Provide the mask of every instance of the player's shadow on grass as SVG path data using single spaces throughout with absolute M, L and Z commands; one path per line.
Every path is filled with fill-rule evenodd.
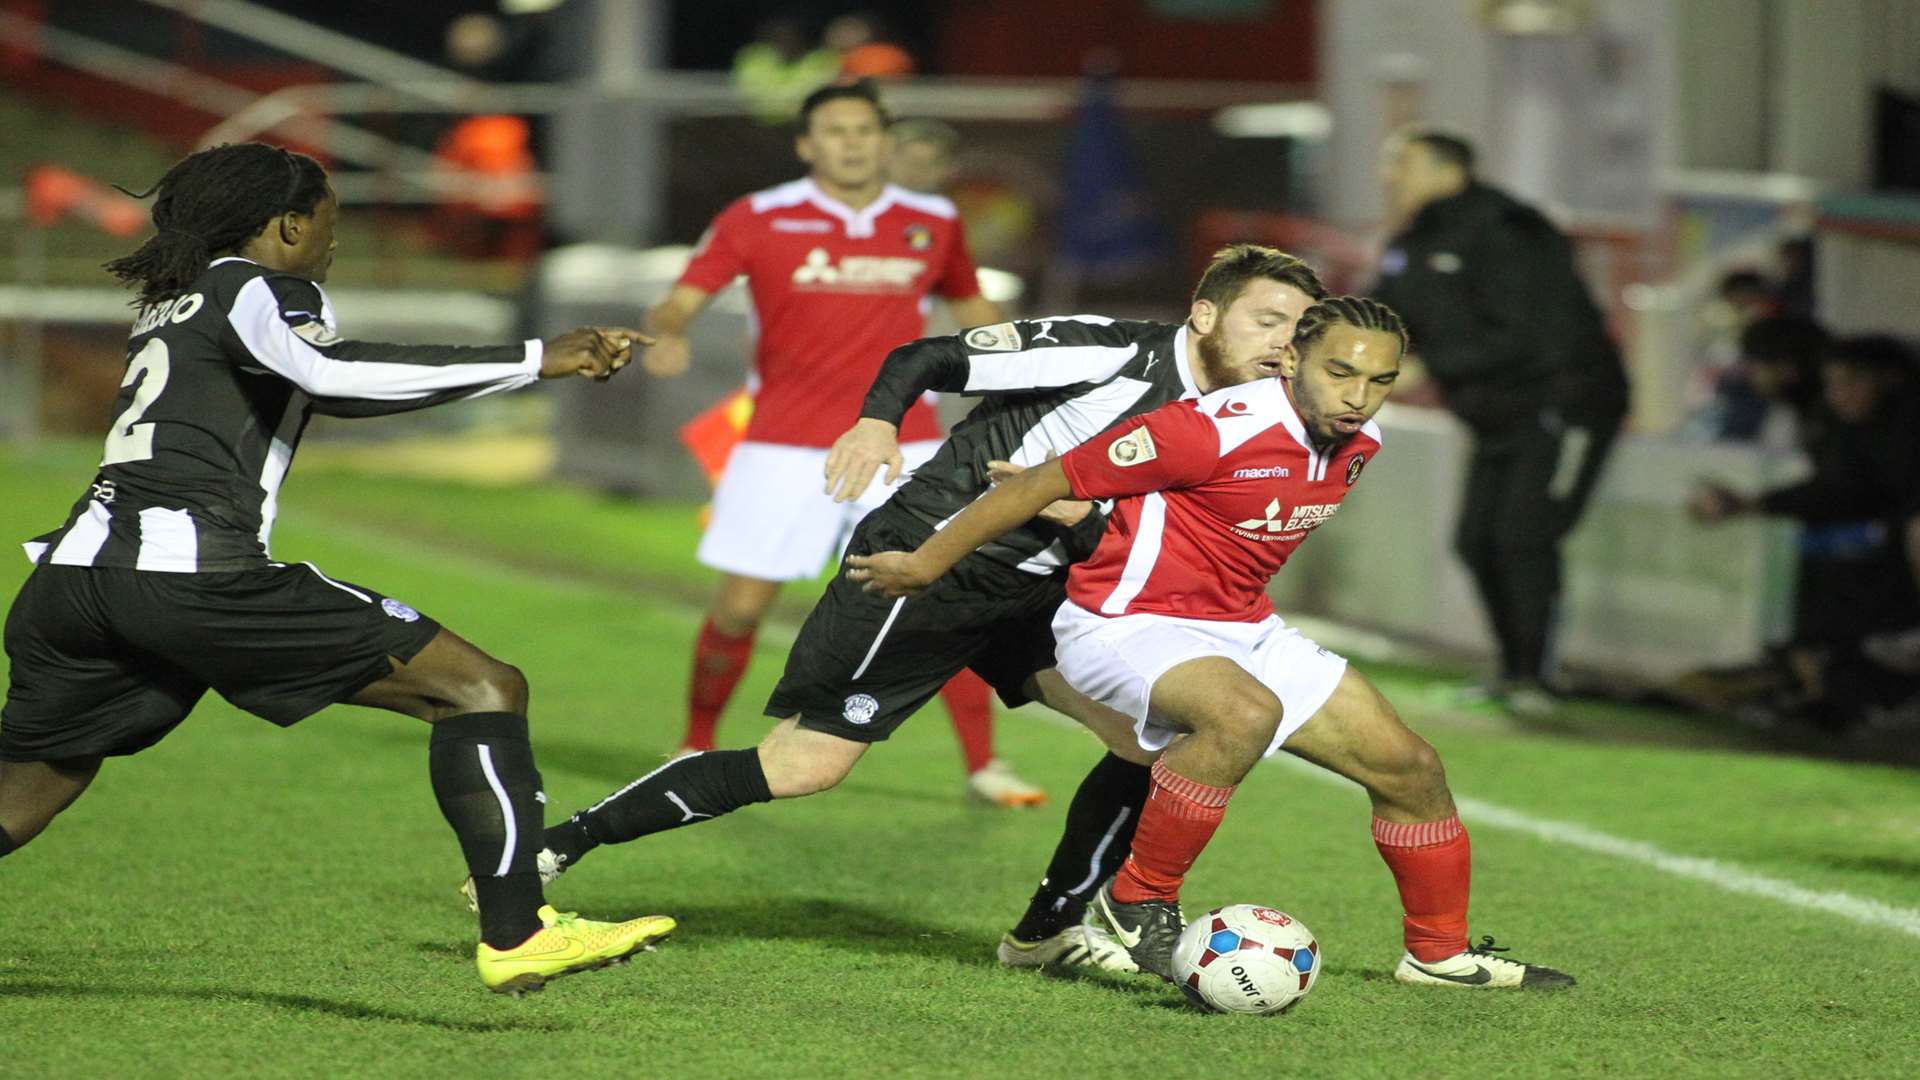
M 152 987 L 81 985 L 35 980 L 0 981 L 0 999 L 37 997 L 74 999 L 91 998 L 122 1000 L 178 999 L 183 1001 L 216 1003 L 239 1001 L 271 1008 L 296 1010 L 352 1020 L 373 1020 L 416 1025 L 454 1032 L 489 1034 L 505 1032 L 559 1032 L 569 1030 L 569 1026 L 547 1023 L 468 1021 L 454 1020 L 351 1001 L 327 999 L 305 994 L 295 994 L 228 988 Z
M 945 960 L 971 967 L 995 967 L 993 940 L 903 917 L 898 912 L 843 900 L 792 897 L 750 901 L 733 904 L 675 904 L 672 910 L 681 927 L 676 936 L 678 943 L 753 941 L 804 941 L 862 954 L 901 955 Z

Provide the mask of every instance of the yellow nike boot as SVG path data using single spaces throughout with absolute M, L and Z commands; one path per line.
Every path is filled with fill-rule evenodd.
M 563 913 L 544 905 L 537 912 L 544 928 L 513 949 L 497 950 L 481 942 L 476 948 L 476 964 L 482 983 L 491 990 L 516 996 L 540 990 L 548 980 L 577 972 L 591 970 L 618 963 L 668 937 L 678 924 L 667 916 L 646 916 L 618 923 L 585 920 L 572 913 Z

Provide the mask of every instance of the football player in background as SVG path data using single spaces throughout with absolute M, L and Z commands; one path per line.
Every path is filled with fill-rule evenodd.
M 1216 831 L 1235 787 L 1261 758 L 1281 748 L 1361 784 L 1372 798 L 1372 836 L 1400 891 L 1406 952 L 1393 973 L 1402 982 L 1439 986 L 1551 988 L 1574 982 L 1559 971 L 1506 959 L 1489 938 L 1472 947 L 1466 931 L 1471 851 L 1434 748 L 1405 726 L 1368 679 L 1279 619 L 1265 591 L 1269 580 L 1313 529 L 1330 519 L 1381 445 L 1372 418 L 1392 390 L 1407 343 L 1404 325 L 1386 305 L 1360 297 L 1322 300 L 1302 316 L 1278 378 L 1267 378 L 1162 406 L 1002 483 L 913 550 L 849 556 L 848 577 L 883 597 L 909 598 L 929 590 L 957 563 L 1059 500 L 1117 499 L 1097 551 L 1070 571 L 1066 600 L 1053 620 L 1060 674 L 1078 691 L 1132 719 L 1139 748 L 1155 754 L 1151 790 L 1125 861 L 1095 897 L 1094 913 L 1143 971 L 1173 980 L 1172 951 L 1185 925 L 1178 903 L 1183 877 Z
M 125 373 L 98 472 L 63 526 L 25 545 L 35 568 L 15 598 L 4 626 L 10 678 L 0 721 L 0 857 L 31 841 L 87 788 L 106 758 L 152 747 L 183 720 L 209 688 L 274 725 L 289 726 L 334 703 L 349 703 L 400 712 L 430 723 L 429 782 L 473 873 L 481 937 L 475 959 L 484 986 L 518 995 L 554 977 L 619 961 L 671 932 L 674 920 L 655 916 L 615 924 L 584 921 L 546 905 L 536 863 L 544 797 L 528 734 L 528 687 L 523 675 L 396 599 L 327 576 L 312 565 L 274 562 L 268 547 L 279 492 L 310 416 L 376 417 L 518 388 L 544 377 L 610 377 L 648 340 L 636 330 L 581 328 L 550 339 L 496 347 L 399 346 L 342 340 L 323 283 L 333 257 L 337 203 L 323 168 L 310 157 L 250 142 L 199 151 L 176 164 L 157 184 L 152 216 L 159 233 L 107 269 L 140 291 Z
M 721 582 L 695 643 L 684 751 L 713 750 L 718 721 L 746 669 L 759 626 L 785 582 L 813 578 L 837 555 L 857 521 L 887 497 L 884 485 L 863 493 L 846 484 L 822 486 L 830 446 L 859 415 L 860 400 L 890 349 L 923 335 L 927 299 L 941 296 L 958 326 L 990 325 L 1003 317 L 981 294 L 961 222 L 950 200 L 888 184 L 889 117 L 871 84 L 863 82 L 817 89 L 800 107 L 797 154 L 810 167 L 807 177 L 738 199 L 714 220 L 683 276 L 645 319 L 658 341 L 642 363 L 652 375 L 679 375 L 689 364 L 688 326 L 717 292 L 744 274 L 759 326 L 754 361 L 754 411 L 743 442 L 734 449 L 714 495 L 712 519 L 697 550 L 701 562 L 721 572 Z M 987 685 L 965 670 L 941 690 L 962 748 L 970 796 L 1000 806 L 1037 805 L 1046 797 L 993 755 L 991 702 Z M 920 400 L 901 421 L 902 460 L 884 477 L 888 486 L 931 456 L 942 435 L 931 404 Z

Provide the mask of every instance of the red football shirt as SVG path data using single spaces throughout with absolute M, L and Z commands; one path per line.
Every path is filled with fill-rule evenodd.
M 1196 619 L 1257 622 L 1274 614 L 1265 586 L 1309 532 L 1332 516 L 1382 442 L 1374 423 L 1324 455 L 1313 447 L 1283 381 L 1275 377 L 1224 389 L 1193 400 L 1170 403 L 1099 435 L 1064 455 L 1060 460 L 1077 499 L 1119 498 L 1093 557 L 1071 569 L 1067 594 L 1078 605 L 1105 616 L 1151 613 Z
M 679 282 L 713 293 L 745 274 L 760 330 L 755 353 L 755 407 L 746 440 L 826 448 L 858 418 L 861 403 L 888 352 L 923 335 L 930 293 L 958 300 L 979 294 L 976 272 L 955 207 L 949 200 L 888 185 L 876 201 L 858 212 L 827 196 L 808 178 L 739 198 L 715 219 Z M 901 442 L 941 438 L 934 412 L 924 401 L 915 404 L 901 421 Z

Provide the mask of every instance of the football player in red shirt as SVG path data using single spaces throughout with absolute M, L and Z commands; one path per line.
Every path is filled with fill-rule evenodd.
M 721 584 L 696 641 L 684 751 L 713 749 L 717 722 L 747 666 L 756 632 L 784 581 L 812 579 L 838 553 L 858 520 L 887 497 L 894 482 L 931 456 L 942 436 L 930 403 L 918 402 L 900 423 L 900 459 L 887 464 L 884 484 L 868 485 L 872 464 L 823 489 L 830 447 L 858 417 L 862 400 L 890 349 L 923 336 L 927 300 L 938 294 L 960 327 L 1000 323 L 998 307 L 981 296 L 961 222 L 951 201 L 886 183 L 889 117 L 869 83 L 822 87 L 801 105 L 797 155 L 811 167 L 807 177 L 738 199 L 716 218 L 680 280 L 648 315 L 645 326 L 659 340 L 644 362 L 652 375 L 677 375 L 689 365 L 688 326 L 716 292 L 744 274 L 760 329 L 754 360 L 752 420 L 716 488 L 711 521 L 697 550 L 701 562 L 722 572 Z M 1037 805 L 1046 797 L 993 756 L 990 690 L 977 676 L 963 671 L 941 691 L 964 751 L 970 795 L 1003 806 Z
M 1140 746 L 1160 753 L 1129 857 L 1092 906 L 1142 969 L 1172 980 L 1172 948 L 1184 926 L 1177 899 L 1185 874 L 1215 832 L 1234 788 L 1261 758 L 1281 748 L 1363 785 L 1373 801 L 1373 836 L 1400 889 L 1406 950 L 1394 973 L 1401 982 L 1442 986 L 1551 988 L 1574 982 L 1560 971 L 1507 959 L 1486 940 L 1472 947 L 1466 934 L 1471 852 L 1435 749 L 1407 727 L 1367 679 L 1275 616 L 1265 586 L 1309 531 L 1330 518 L 1381 444 L 1372 418 L 1392 389 L 1406 345 L 1404 325 L 1390 308 L 1362 297 L 1322 300 L 1302 316 L 1280 376 L 1173 403 L 1094 438 L 1055 460 L 1026 470 L 975 503 L 913 552 L 849 557 L 849 577 L 886 596 L 909 596 L 935 581 L 963 556 L 1060 499 L 1119 499 L 1094 557 L 1071 568 L 1067 600 L 1054 619 L 1060 673 L 1076 690 L 1133 718 Z

